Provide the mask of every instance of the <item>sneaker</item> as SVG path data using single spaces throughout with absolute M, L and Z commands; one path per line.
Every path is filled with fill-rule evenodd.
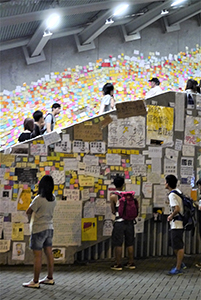
M 113 270 L 121 271 L 123 269 L 121 265 L 115 265 L 117 264 L 111 266 L 112 271 Z
M 199 268 L 201 268 L 201 263 L 197 263 L 195 266 Z
M 183 270 L 188 268 L 187 267 L 182 261 L 181 266 L 182 271 Z
M 134 263 L 129 264 L 131 263 L 127 263 L 125 266 L 125 268 L 134 269 L 137 267 L 135 266 Z
M 49 279 L 47 275 L 46 277 L 41 280 L 39 280 L 39 283 L 42 284 L 50 285 L 54 285 L 55 281 L 53 279 Z
M 174 268 L 171 269 L 168 274 L 171 275 L 182 275 L 183 273 L 181 269 L 179 270 L 174 267 Z
M 29 282 L 21 284 L 24 286 L 22 287 L 36 288 L 40 288 L 40 286 L 39 282 L 35 283 L 34 280 L 32 280 Z

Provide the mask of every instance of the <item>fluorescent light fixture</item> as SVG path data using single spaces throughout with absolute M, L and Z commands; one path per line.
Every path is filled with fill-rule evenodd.
M 111 19 L 106 19 L 105 24 L 108 25 L 114 23 L 114 21 L 110 18 Z
M 121 4 L 123 5 L 118 6 L 113 15 L 113 16 L 122 15 L 128 7 L 130 5 L 126 4 Z
M 175 1 L 171 4 L 171 6 L 175 6 L 182 3 L 183 2 L 187 0 L 177 0 Z
M 162 10 L 161 13 L 161 15 L 165 15 L 169 13 L 169 11 L 167 10 Z
M 60 20 L 60 16 L 58 14 L 54 13 L 55 14 L 50 15 L 46 21 L 46 22 L 47 29 L 52 29 L 54 28 L 59 24 Z

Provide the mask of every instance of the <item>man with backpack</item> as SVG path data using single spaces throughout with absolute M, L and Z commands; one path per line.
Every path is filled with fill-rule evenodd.
M 53 131 L 55 126 L 56 121 L 55 117 L 60 113 L 61 109 L 61 105 L 58 103 L 54 103 L 52 106 L 52 112 L 47 114 L 45 118 L 45 122 L 46 132 L 49 133 Z
M 167 221 L 170 222 L 171 232 L 171 239 L 172 247 L 177 258 L 176 267 L 174 267 L 169 271 L 169 275 L 180 275 L 184 272 L 182 270 L 186 268 L 185 264 L 181 261 L 183 261 L 184 253 L 183 232 L 184 232 L 183 221 L 179 217 L 180 213 L 182 216 L 183 212 L 183 207 L 182 198 L 177 194 L 183 194 L 180 190 L 176 188 L 178 179 L 173 175 L 167 175 L 165 179 L 165 188 L 169 190 L 169 199 L 171 211 L 171 214 L 167 217 Z
M 137 217 L 138 211 L 138 205 L 137 200 L 133 198 L 134 192 L 122 192 L 124 187 L 124 178 L 118 175 L 114 179 L 114 184 L 116 188 L 116 192 L 112 193 L 110 196 L 111 208 L 112 212 L 115 216 L 115 220 L 112 235 L 112 243 L 114 248 L 115 254 L 115 264 L 111 266 L 111 269 L 119 271 L 123 269 L 121 264 L 122 256 L 122 249 L 123 239 L 125 236 L 125 244 L 128 250 L 128 262 L 125 267 L 131 269 L 135 269 L 134 260 L 134 225 L 133 220 Z

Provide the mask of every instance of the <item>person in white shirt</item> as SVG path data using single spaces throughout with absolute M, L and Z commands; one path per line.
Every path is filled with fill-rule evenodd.
M 114 91 L 114 87 L 112 83 L 106 83 L 103 87 L 102 92 L 103 90 L 103 98 L 102 98 L 100 107 L 99 114 L 102 114 L 104 112 L 111 111 L 109 110 L 114 109 L 114 100 L 113 95 Z
M 176 267 L 172 268 L 169 272 L 169 275 L 180 275 L 184 272 L 181 270 L 186 268 L 185 264 L 181 261 L 183 261 L 184 253 L 183 232 L 184 231 L 183 226 L 183 222 L 181 218 L 180 219 L 179 214 L 183 215 L 183 205 L 182 198 L 173 191 L 175 191 L 179 193 L 179 194 L 183 194 L 180 190 L 176 188 L 178 179 L 173 175 L 172 176 L 171 174 L 166 176 L 165 181 L 165 188 L 169 190 L 169 194 L 168 196 L 171 210 L 171 214 L 167 217 L 167 221 L 171 223 L 170 224 L 171 232 L 170 230 L 172 247 L 177 258 Z
M 159 85 L 160 85 L 160 82 L 158 78 L 153 78 L 150 80 L 149 81 L 151 84 L 151 88 L 146 94 L 145 99 L 147 99 L 162 93 L 163 92 Z

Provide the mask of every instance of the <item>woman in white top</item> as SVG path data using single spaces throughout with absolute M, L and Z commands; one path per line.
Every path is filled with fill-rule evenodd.
M 103 97 L 101 101 L 100 109 L 99 114 L 102 114 L 104 112 L 111 111 L 109 110 L 114 109 L 114 100 L 113 95 L 114 91 L 114 87 L 112 83 L 106 83 L 103 87 L 102 92 L 103 90 Z

